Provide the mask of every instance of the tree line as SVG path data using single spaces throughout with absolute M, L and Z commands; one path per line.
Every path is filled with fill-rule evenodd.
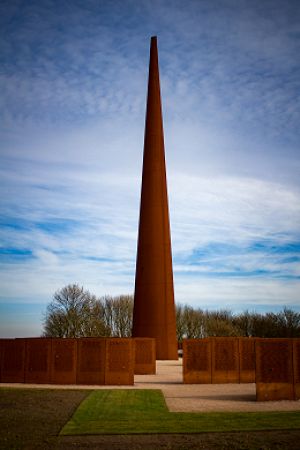
M 43 336 L 52 337 L 66 337 L 73 338 L 77 337 L 102 336 L 130 337 L 132 328 L 133 296 L 129 295 L 97 297 L 77 284 L 71 284 L 55 292 L 52 301 L 47 305 L 43 326 Z M 213 336 L 277 337 L 300 337 L 300 314 L 286 307 L 278 313 L 268 313 L 262 314 L 246 311 L 240 314 L 233 314 L 230 310 L 222 309 L 215 311 L 210 311 L 179 304 L 176 308 L 177 339 L 180 343 L 185 338 L 203 338 Z
M 240 314 L 233 314 L 230 310 L 222 309 L 214 311 L 203 310 L 199 308 L 195 309 L 187 305 L 178 305 L 176 309 L 177 337 L 180 342 L 184 338 L 202 338 L 214 336 L 235 336 L 272 338 L 279 337 L 300 337 L 300 314 L 286 307 L 281 311 L 277 313 L 270 312 L 263 314 L 246 311 Z

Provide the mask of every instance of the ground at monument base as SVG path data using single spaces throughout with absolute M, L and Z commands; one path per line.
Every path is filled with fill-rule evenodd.
M 61 429 L 70 418 L 83 399 L 89 394 L 90 389 L 45 389 L 40 385 L 33 389 L 24 384 L 16 388 L 0 388 L 1 405 L 0 412 L 0 449 L 60 449 L 89 449 L 132 450 L 218 450 L 222 449 L 233 450 L 275 450 L 299 450 L 300 430 L 280 430 L 264 431 L 188 434 L 115 435 L 81 436 L 58 436 Z
M 207 384 L 203 385 L 199 384 L 183 384 L 182 379 L 182 359 L 176 361 L 157 361 L 156 366 L 156 375 L 134 375 L 135 382 L 134 386 L 110 386 L 109 389 L 160 389 L 163 393 L 168 407 L 171 412 L 222 412 L 226 411 L 235 412 L 286 411 L 300 411 L 300 401 L 289 401 L 285 400 L 268 402 L 256 402 L 256 393 L 255 384 Z M 107 389 L 107 386 L 53 385 L 39 385 L 6 383 L 2 383 L 0 386 L 5 387 L 19 387 L 23 389 L 29 388 L 50 389 Z

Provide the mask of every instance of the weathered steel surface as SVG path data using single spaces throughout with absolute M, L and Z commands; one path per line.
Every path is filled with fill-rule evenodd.
M 151 338 L 134 338 L 135 348 L 135 361 L 134 374 L 156 374 L 156 356 L 155 339 Z
M 156 339 L 156 358 L 162 360 L 178 359 L 177 348 L 172 261 L 166 173 L 163 128 L 160 89 L 157 43 L 156 37 L 151 37 L 147 107 L 145 129 L 142 184 L 136 270 L 132 337 L 151 337 Z
M 106 339 L 102 338 L 82 338 L 77 340 L 77 384 L 104 385 L 105 383 L 105 366 L 106 344 Z
M 51 362 L 52 340 L 45 338 L 27 338 L 26 341 L 26 347 L 25 370 L 25 383 L 51 383 Z
M 239 354 L 240 376 L 240 383 L 255 383 L 255 339 L 251 338 L 239 338 Z
M 212 381 L 211 359 L 212 353 L 211 339 L 188 339 L 183 341 L 183 382 L 191 384 L 204 384 L 211 383 Z
M 26 344 L 25 339 L 3 339 L 1 345 L 2 349 L 1 368 L 1 382 L 22 383 L 25 381 L 25 348 Z
M 283 400 L 285 399 L 290 400 L 294 400 L 294 385 L 293 362 L 293 344 L 291 339 L 256 339 L 255 345 L 256 361 L 256 395 L 257 401 Z
M 300 338 L 297 338 L 293 340 L 293 357 L 294 377 L 294 393 L 295 399 L 299 400 L 300 398 Z
M 134 343 L 133 339 L 127 338 L 110 338 L 106 340 L 106 353 L 105 376 L 105 385 L 134 385 Z
M 30 338 L 26 339 L 0 339 L 0 382 L 59 384 L 120 385 L 132 385 L 134 381 L 135 355 L 135 340 L 130 338 L 83 338 L 79 339 L 39 338 Z M 137 356 L 140 366 L 140 370 L 144 373 L 155 373 L 156 360 L 155 355 L 155 340 L 147 338 L 137 339 L 138 351 Z
M 212 383 L 239 383 L 240 376 L 239 375 L 239 353 L 238 338 L 224 337 L 212 338 Z
M 4 343 L 5 339 L 0 339 L 0 381 L 1 383 L 2 369 L 2 361 L 3 357 Z
M 76 384 L 77 355 L 77 339 L 52 339 L 52 347 L 51 370 L 51 379 L 52 383 L 57 384 Z

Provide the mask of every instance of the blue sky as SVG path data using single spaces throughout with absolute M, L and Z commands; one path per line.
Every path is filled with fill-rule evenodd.
M 98 296 L 133 293 L 142 160 L 145 108 L 150 36 L 158 36 L 173 253 L 176 301 L 210 309 L 229 308 L 234 312 L 280 310 L 284 305 L 300 311 L 300 13 L 300 2 L 285 0 L 189 0 L 183 1 L 107 0 L 10 0 L 1 2 L 0 21 L 1 92 L 0 107 L 1 176 L 0 243 L 0 336 L 32 336 L 40 334 L 43 314 L 55 291 L 69 283 L 77 282 Z

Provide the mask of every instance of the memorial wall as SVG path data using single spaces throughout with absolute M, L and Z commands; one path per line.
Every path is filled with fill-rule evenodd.
M 135 346 L 135 366 L 134 373 L 143 375 L 146 374 L 156 374 L 156 353 L 155 338 L 134 338 Z
M 51 377 L 51 381 L 56 384 L 76 384 L 77 368 L 77 344 L 76 339 L 71 339 L 67 338 L 63 339 L 57 339 L 52 339 L 52 349 L 51 370 L 52 368 Z
M 239 345 L 238 338 L 233 338 L 229 337 L 227 338 L 217 337 L 219 338 L 212 338 L 212 384 L 221 383 L 239 383 Z
M 75 339 L 43 338 L 19 338 L 15 339 L 0 339 L 0 383 L 63 384 L 112 385 L 134 385 L 134 374 L 156 374 L 155 339 L 149 338 L 85 338 Z M 286 400 L 300 399 L 300 339 L 246 338 L 222 338 L 191 339 L 183 341 L 183 382 L 193 384 L 224 383 L 256 383 L 256 393 L 257 401 Z
M 293 357 L 294 377 L 294 385 L 295 399 L 298 400 L 300 399 L 300 338 L 296 339 L 293 339 Z
M 293 343 L 292 339 L 266 339 L 260 338 L 256 340 L 255 346 L 256 360 L 256 397 L 257 401 L 281 400 L 285 399 L 290 400 L 295 399 L 293 361 Z
M 105 385 L 134 385 L 134 341 L 129 338 L 111 338 L 106 340 L 106 352 L 105 375 Z
M 197 384 L 199 383 L 208 384 L 212 383 L 212 370 L 211 366 L 212 362 L 212 343 L 210 339 L 193 339 L 189 340 L 183 340 L 183 379 L 184 383 Z
M 76 339 L 42 338 L 17 338 L 15 339 L 0 339 L 0 382 L 7 383 L 54 384 L 76 384 L 99 385 L 113 384 L 120 385 L 134 385 L 135 343 L 133 339 L 109 338 L 82 338 Z M 153 349 L 148 358 L 150 360 L 153 355 Z
M 82 338 L 77 340 L 77 384 L 100 385 L 105 385 L 105 370 L 106 348 L 106 338 Z
M 25 339 L 1 339 L 1 359 L 0 370 L 1 382 L 24 383 L 25 381 Z
M 255 383 L 255 338 L 240 337 L 242 338 L 238 338 L 239 346 L 239 365 L 240 383 Z
M 25 383 L 29 383 L 33 384 L 38 383 L 51 383 L 51 360 L 52 344 L 51 339 L 43 338 L 32 338 L 30 339 L 24 339 L 25 343 Z
M 253 347 L 245 345 L 242 338 L 220 337 L 211 338 L 183 340 L 183 377 L 184 383 L 213 383 L 211 384 L 225 383 L 253 382 L 253 354 L 249 355 L 248 352 L 252 351 Z M 251 371 L 252 377 L 247 373 Z
M 292 400 L 300 398 L 300 339 L 250 338 L 225 337 L 221 338 L 211 338 L 202 339 L 189 339 L 183 341 L 183 383 L 196 383 L 256 383 L 256 389 L 257 401 L 280 400 Z

